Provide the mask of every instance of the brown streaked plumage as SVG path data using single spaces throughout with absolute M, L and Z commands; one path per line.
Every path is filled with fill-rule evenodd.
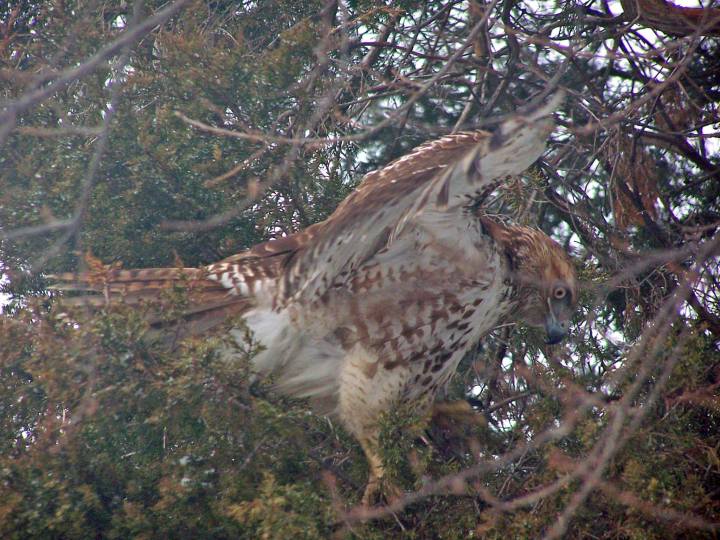
M 550 115 L 558 100 L 553 103 L 502 123 L 494 133 L 480 131 L 450 135 L 423 145 L 379 171 L 372 172 L 328 219 L 291 236 L 261 244 L 247 251 L 202 268 L 127 270 L 60 275 L 64 289 L 100 292 L 97 297 L 77 297 L 79 302 L 102 303 L 118 297 L 129 303 L 155 299 L 163 288 L 182 283 L 190 288 L 190 306 L 183 318 L 187 332 L 197 334 L 219 324 L 230 315 L 241 315 L 264 349 L 252 359 L 258 375 L 273 375 L 278 391 L 309 399 L 320 412 L 336 416 L 361 444 L 370 463 L 370 478 L 363 501 L 369 503 L 381 485 L 384 471 L 377 449 L 379 416 L 395 404 L 405 404 L 422 414 L 428 410 L 438 389 L 448 381 L 461 358 L 475 342 L 500 322 L 517 319 L 546 327 L 549 343 L 556 343 L 564 336 L 576 302 L 577 286 L 572 264 L 561 248 L 541 231 L 503 225 L 467 210 L 472 196 L 486 192 L 509 175 L 520 174 L 540 156 L 553 125 Z M 238 341 L 244 341 L 244 332 L 236 331 Z

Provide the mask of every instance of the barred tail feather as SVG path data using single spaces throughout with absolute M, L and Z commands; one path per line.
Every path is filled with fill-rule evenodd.
M 149 268 L 151 269 L 127 270 L 112 269 L 104 272 L 74 273 L 64 273 L 50 276 L 56 283 L 49 288 L 63 293 L 63 305 L 85 307 L 92 311 L 111 304 L 140 305 L 161 302 L 163 290 L 170 292 L 176 287 L 181 288 L 186 295 L 187 307 L 176 315 L 170 315 L 161 307 L 149 309 L 148 319 L 153 329 L 153 334 L 185 337 L 205 332 L 222 323 L 230 316 L 243 314 L 252 305 L 251 298 L 233 295 L 221 284 L 206 278 L 207 271 L 197 268 Z

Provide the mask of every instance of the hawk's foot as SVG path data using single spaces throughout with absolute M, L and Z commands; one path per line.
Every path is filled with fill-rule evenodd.
M 438 402 L 433 405 L 432 414 L 432 423 L 444 426 L 455 424 L 465 425 L 468 424 L 485 424 L 485 420 L 483 416 L 473 409 L 467 401 L 463 400 Z
M 383 477 L 371 476 L 366 487 L 362 500 L 362 506 L 369 507 L 378 504 L 391 504 L 401 499 L 404 493 L 403 490 L 391 481 Z
M 454 459 L 465 459 L 469 452 L 475 454 L 476 439 L 483 431 L 487 425 L 487 421 L 484 415 L 476 410 L 465 400 L 435 403 L 431 412 L 432 417 L 428 433 L 432 442 L 433 448 L 443 460 Z

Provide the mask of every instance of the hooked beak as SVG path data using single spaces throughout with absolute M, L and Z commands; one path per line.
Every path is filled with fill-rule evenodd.
M 547 337 L 546 344 L 553 345 L 559 344 L 567 336 L 567 331 L 565 327 L 560 323 L 558 323 L 553 317 L 548 319 L 548 321 L 545 326 Z
M 559 322 L 556 317 L 548 299 L 548 306 L 550 307 L 545 326 L 547 337 L 546 344 L 551 345 L 556 345 L 563 341 L 567 334 L 567 330 L 568 326 L 567 322 Z

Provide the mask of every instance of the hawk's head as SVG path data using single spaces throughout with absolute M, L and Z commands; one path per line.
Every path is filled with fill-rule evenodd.
M 517 288 L 517 309 L 512 313 L 513 317 L 533 326 L 542 326 L 547 331 L 547 344 L 557 344 L 566 336 L 571 318 L 575 310 L 577 301 L 577 282 L 573 264 L 566 252 L 554 241 L 541 231 L 532 228 L 512 226 L 508 227 L 498 224 L 486 218 L 482 218 L 483 224 L 493 238 L 502 245 L 510 261 L 512 272 L 511 280 Z

